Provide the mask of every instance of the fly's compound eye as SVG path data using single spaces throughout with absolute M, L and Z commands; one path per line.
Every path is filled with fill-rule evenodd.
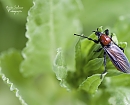
M 95 35 L 100 36 L 101 34 L 101 33 L 97 31 L 96 30 Z

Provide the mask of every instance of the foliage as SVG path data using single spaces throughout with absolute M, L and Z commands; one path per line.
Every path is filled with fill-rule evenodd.
M 129 50 L 130 52 L 129 43 L 129 32 L 130 26 L 129 15 L 121 16 L 118 21 L 114 21 L 121 15 L 121 12 L 126 14 L 127 6 L 129 9 L 129 1 L 120 1 L 120 5 L 118 0 L 112 2 L 110 1 L 105 2 L 105 1 L 100 2 L 96 0 L 88 2 L 89 1 L 71 0 L 34 0 L 32 6 L 32 1 L 27 1 L 7 0 L 1 0 L 0 10 L 2 14 L 0 18 L 1 23 L 0 28 L 0 44 L 0 52 L 1 50 L 0 59 L 0 76 L 6 85 L 1 82 L 0 92 L 1 94 L 0 103 L 4 105 L 12 104 L 23 105 L 70 105 L 87 105 L 126 105 L 130 103 L 129 93 L 130 83 L 129 84 L 130 75 L 122 73 L 116 70 L 107 57 L 107 67 L 108 73 L 103 75 L 102 80 L 100 77 L 104 69 L 103 64 L 103 51 L 98 53 L 94 52 L 96 50 L 101 46 L 97 45 L 87 39 L 79 38 L 73 35 L 75 33 L 85 33 L 90 37 L 96 39 L 95 33 L 90 32 L 103 24 L 103 30 L 101 26 L 99 31 L 103 31 L 106 27 L 110 29 L 111 33 L 113 32 L 113 39 L 116 43 L 125 48 L 125 53 L 130 60 Z M 16 6 L 14 5 L 23 7 L 22 13 L 16 14 L 15 15 L 7 11 L 6 7 L 9 6 Z M 107 9 L 107 15 L 104 16 L 105 9 L 111 6 L 109 5 L 112 4 L 110 9 Z M 13 93 L 9 98 L 10 93 L 6 91 L 9 90 Z M 124 11 L 119 9 L 118 6 L 124 8 Z M 113 15 L 112 11 L 116 11 L 116 16 Z M 15 95 L 18 98 L 11 98 Z M 11 88 L 5 90 L 5 87 Z M 12 100 L 18 100 L 21 102 L 14 101 Z M 9 100 L 7 103 L 7 95 Z M 121 5 L 124 3 L 125 7 Z M 94 14 L 93 11 L 97 11 Z M 26 25 L 26 31 L 25 28 L 25 23 Z M 26 41 L 25 36 L 27 39 L 27 43 Z

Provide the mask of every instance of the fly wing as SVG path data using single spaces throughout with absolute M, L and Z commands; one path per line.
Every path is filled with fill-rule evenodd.
M 104 49 L 107 54 L 111 60 L 112 62 L 119 71 L 126 73 L 130 73 L 130 64 L 127 58 L 123 52 L 118 46 L 113 43 L 112 42 L 110 46 L 104 46 Z

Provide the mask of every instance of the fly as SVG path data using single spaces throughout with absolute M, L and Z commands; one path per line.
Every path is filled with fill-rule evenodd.
M 97 27 L 97 31 L 93 31 L 98 38 L 98 40 L 93 39 L 83 35 L 75 34 L 73 35 L 79 36 L 84 38 L 88 38 L 87 39 L 92 41 L 97 44 L 100 43 L 101 47 L 102 48 L 100 48 L 96 51 L 94 52 L 100 52 L 103 48 L 104 52 L 104 70 L 101 75 L 101 79 L 102 78 L 102 74 L 106 73 L 107 72 L 106 65 L 106 56 L 107 54 L 113 64 L 117 69 L 118 70 L 125 73 L 130 73 L 130 64 L 125 54 L 124 53 L 124 49 L 118 46 L 112 39 L 112 34 L 110 37 L 109 34 L 109 30 L 107 29 L 103 32 L 99 32 Z

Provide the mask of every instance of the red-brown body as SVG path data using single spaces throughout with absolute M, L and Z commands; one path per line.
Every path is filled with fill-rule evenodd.
M 102 34 L 99 39 L 100 40 L 100 44 L 101 42 L 104 46 L 109 45 L 110 41 L 111 43 L 111 38 L 105 34 Z

